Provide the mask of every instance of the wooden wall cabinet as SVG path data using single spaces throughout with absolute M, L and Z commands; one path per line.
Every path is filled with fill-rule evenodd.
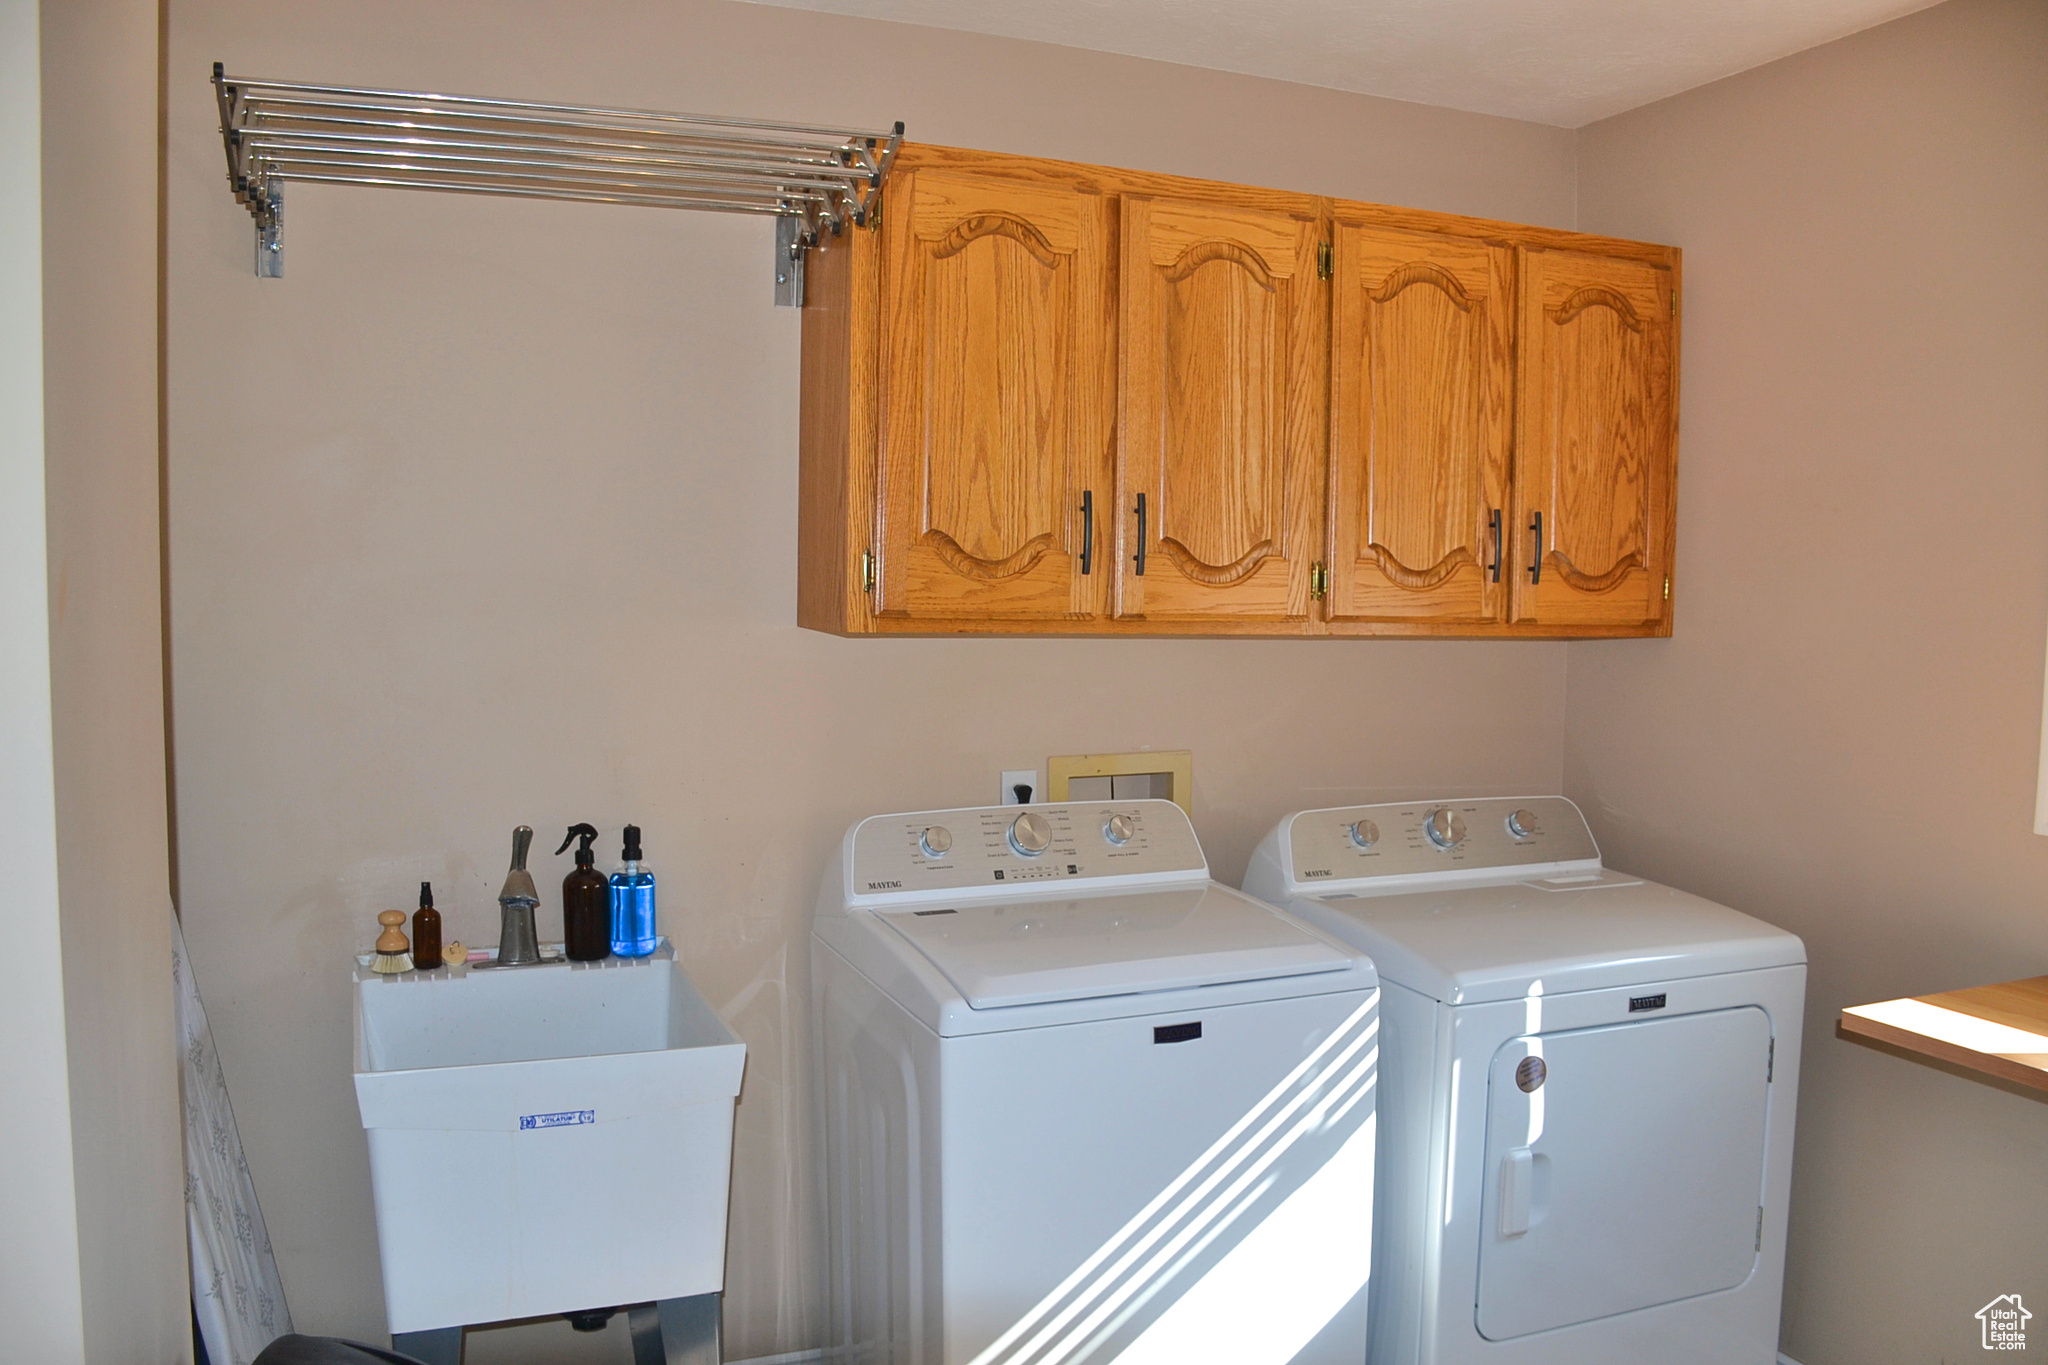
M 1305 622 L 1310 615 L 1313 567 L 1319 554 L 1318 515 L 1327 348 L 1317 262 L 1321 236 L 1317 201 L 1238 207 L 1185 199 L 1130 195 L 1121 199 L 1118 515 L 1128 553 L 1118 560 L 1116 617 L 1155 622 Z
M 1106 456 L 1114 422 L 1111 230 L 1104 196 L 1077 188 L 1011 181 L 932 168 L 900 175 L 881 232 L 883 280 L 879 367 L 875 614 L 913 624 L 978 619 L 1053 625 L 1093 618 L 1102 608 L 1091 537 L 1080 510 L 1110 484 Z
M 1513 432 L 1513 251 L 1503 245 L 1456 235 L 1384 227 L 1341 211 L 1335 216 L 1328 619 L 1345 622 L 1499 622 L 1509 594 L 1503 563 Z
M 877 230 L 850 229 L 811 253 L 804 322 L 798 622 L 839 633 L 1637 635 L 1670 633 L 1678 253 L 1671 248 L 1200 181 L 937 148 L 903 148 Z
M 1672 271 L 1646 263 L 1564 250 L 1522 248 L 1522 313 L 1517 443 L 1520 460 L 1516 517 L 1523 569 L 1515 578 L 1513 620 L 1538 626 L 1615 628 L 1634 633 L 1667 633 L 1674 509 L 1673 362 L 1676 299 Z

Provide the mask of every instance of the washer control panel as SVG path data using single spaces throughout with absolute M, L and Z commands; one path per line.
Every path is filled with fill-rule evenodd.
M 1304 812 L 1294 817 L 1288 830 L 1290 871 L 1294 882 L 1305 890 L 1317 883 L 1466 870 L 1502 869 L 1595 859 L 1600 855 L 1583 816 L 1574 804 L 1561 796 L 1399 803 Z
M 1146 800 L 980 808 L 877 816 L 861 822 L 851 833 L 850 894 L 860 898 L 882 898 L 923 891 L 999 891 L 1014 886 L 1032 889 L 1042 882 L 1070 883 L 1109 878 L 1141 877 L 1148 881 L 1207 876 L 1207 864 L 1186 814 L 1172 801 Z

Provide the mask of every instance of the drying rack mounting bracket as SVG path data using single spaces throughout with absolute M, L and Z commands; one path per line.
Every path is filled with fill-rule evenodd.
M 880 197 L 904 134 L 901 121 L 883 133 L 716 117 L 234 78 L 215 62 L 212 74 L 232 193 L 251 215 L 256 229 L 256 274 L 265 278 L 283 277 L 283 182 L 306 181 L 771 215 L 776 220 L 773 271 L 776 304 L 802 306 L 805 256 L 826 235 L 879 225 Z

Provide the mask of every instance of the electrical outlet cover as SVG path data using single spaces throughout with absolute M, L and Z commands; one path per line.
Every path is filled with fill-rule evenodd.
M 1037 769 L 1027 770 L 1004 770 L 1001 775 L 998 804 L 1003 805 L 1022 804 L 1017 801 L 1014 788 L 1020 784 L 1030 787 L 1032 801 L 1040 802 L 1045 799 Z

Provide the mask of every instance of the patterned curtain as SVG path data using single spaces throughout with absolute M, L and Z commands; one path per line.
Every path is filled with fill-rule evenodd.
M 222 1071 L 176 917 L 172 916 L 177 1023 L 180 1039 L 187 1206 L 194 1309 L 210 1365 L 248 1365 L 272 1339 L 293 1330 L 269 1241 L 243 1155 Z

